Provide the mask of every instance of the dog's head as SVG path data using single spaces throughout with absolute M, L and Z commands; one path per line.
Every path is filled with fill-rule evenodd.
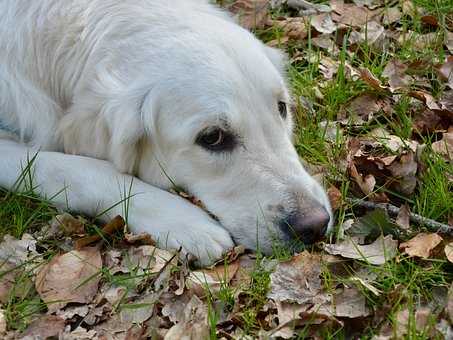
M 151 91 L 143 104 L 144 122 L 149 128 L 149 142 L 144 144 L 138 168 L 138 176 L 146 181 L 162 187 L 169 187 L 172 182 L 186 189 L 200 199 L 230 233 L 235 241 L 253 249 L 258 247 L 265 252 L 269 252 L 274 241 L 288 241 L 298 237 L 305 243 L 313 243 L 323 236 L 332 222 L 330 206 L 323 188 L 306 172 L 292 143 L 293 120 L 290 108 L 290 95 L 284 78 L 285 58 L 280 51 L 267 47 L 239 27 L 233 26 L 207 41 L 186 47 L 176 65 L 172 59 L 165 70 L 166 77 Z
M 324 190 L 305 170 L 292 143 L 293 120 L 290 108 L 290 95 L 284 78 L 285 58 L 281 52 L 264 45 L 251 34 L 226 19 L 218 19 L 217 23 L 200 24 L 198 30 L 181 31 L 177 38 L 167 39 L 165 43 L 171 45 L 152 53 L 153 64 L 137 73 L 136 89 L 145 89 L 139 100 L 131 95 L 136 112 L 125 114 L 127 104 L 120 100 L 123 109 L 117 108 L 112 111 L 121 112 L 121 118 L 112 117 L 107 122 L 110 139 L 110 158 L 121 170 L 132 172 L 146 182 L 167 189 L 175 184 L 184 188 L 202 201 L 210 212 L 216 216 L 235 241 L 253 249 L 259 248 L 264 252 L 269 252 L 275 240 L 287 242 L 297 237 L 305 243 L 313 243 L 322 237 L 332 224 L 331 210 Z

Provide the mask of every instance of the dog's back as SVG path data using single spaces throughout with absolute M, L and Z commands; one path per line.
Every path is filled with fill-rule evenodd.
M 174 1 L 158 0 L 77 0 L 45 0 L 41 1 L 25 0 L 5 0 L 0 3 L 0 28 L 2 32 L 0 39 L 0 129 L 17 133 L 22 141 L 39 146 L 44 149 L 60 150 L 61 146 L 56 136 L 59 121 L 73 102 L 75 93 L 84 90 L 92 79 L 99 65 L 109 63 L 113 72 L 121 71 L 116 63 L 142 55 L 139 50 L 157 48 L 165 41 L 165 35 L 167 31 L 170 39 L 176 35 L 168 31 L 189 29 L 195 23 L 206 22 L 206 18 L 215 18 L 228 20 L 228 16 L 203 1 L 178 0 Z M 133 74 L 134 69 L 122 70 Z

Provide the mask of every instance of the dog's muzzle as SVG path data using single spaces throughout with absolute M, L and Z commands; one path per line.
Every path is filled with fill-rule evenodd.
M 323 206 L 319 205 L 319 206 L 312 207 L 303 211 L 299 211 L 291 213 L 284 218 L 280 223 L 280 227 L 285 234 L 292 238 L 297 237 L 305 244 L 312 244 L 320 240 L 325 236 L 330 220 L 330 216 L 327 210 Z

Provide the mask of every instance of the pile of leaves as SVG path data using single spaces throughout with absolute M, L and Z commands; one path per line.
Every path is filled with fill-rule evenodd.
M 177 251 L 159 249 L 149 235 L 130 235 L 122 218 L 118 217 L 102 228 L 80 217 L 62 214 L 16 237 L 5 235 L 0 243 L 0 337 L 6 339 L 32 339 L 57 337 L 61 339 L 237 339 L 302 338 L 325 339 L 453 339 L 453 326 L 453 7 L 449 1 L 399 1 L 369 0 L 309 2 L 304 0 L 237 0 L 218 2 L 236 15 L 243 26 L 253 31 L 269 45 L 285 49 L 289 58 L 289 79 L 294 91 L 294 114 L 297 122 L 296 147 L 315 176 L 326 184 L 336 218 L 335 229 L 329 240 L 295 254 L 276 244 L 274 257 L 245 253 L 241 246 L 231 250 L 221 262 L 209 268 L 197 269 Z
M 400 338 L 410 332 L 411 315 L 415 312 L 416 330 L 435 338 L 448 338 L 452 335 L 453 303 L 453 285 L 449 290 L 445 279 L 436 283 L 437 289 L 428 300 L 420 297 L 415 310 L 408 310 L 405 301 L 411 298 L 402 283 L 386 287 L 385 280 L 393 279 L 395 260 L 403 265 L 412 258 L 429 271 L 434 264 L 429 260 L 446 258 L 453 262 L 453 244 L 435 233 L 420 233 L 407 242 L 398 244 L 391 234 L 380 233 L 391 223 L 381 210 L 357 219 L 345 232 L 345 240 L 334 244 L 323 244 L 323 251 L 304 251 L 284 261 L 266 258 L 256 254 L 246 254 L 240 246 L 230 251 L 224 260 L 210 268 L 194 269 L 177 252 L 156 248 L 152 239 L 146 234 L 138 235 L 124 234 L 124 220 L 118 216 L 94 235 L 86 235 L 90 224 L 81 217 L 75 218 L 68 214 L 58 215 L 43 229 L 33 234 L 24 234 L 20 240 L 6 234 L 0 246 L 1 273 L 0 282 L 0 333 L 4 339 L 30 339 L 56 337 L 63 339 L 140 339 L 144 338 L 167 339 L 243 338 L 252 337 L 289 339 L 297 335 L 323 339 L 323 334 L 341 332 L 350 337 L 362 334 L 371 326 L 378 330 L 380 339 Z M 398 325 L 395 329 L 386 316 L 396 300 L 402 305 L 396 315 Z M 20 301 L 33 300 L 25 312 L 20 310 Z M 373 305 L 385 294 L 384 305 Z M 20 320 L 15 319 L 21 311 Z

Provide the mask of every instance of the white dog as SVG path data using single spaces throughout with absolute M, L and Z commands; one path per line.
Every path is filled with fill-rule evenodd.
M 58 207 L 95 215 L 121 199 L 122 187 L 134 178 L 128 212 L 129 227 L 135 232 L 149 232 L 166 247 L 179 248 L 198 257 L 203 264 L 218 258 L 235 243 L 268 253 L 276 240 L 286 242 L 296 235 L 307 243 L 317 241 L 332 223 L 331 210 L 323 188 L 303 169 L 291 140 L 293 124 L 289 106 L 290 99 L 284 77 L 284 59 L 282 53 L 263 44 L 250 33 L 240 27 L 225 13 L 204 0 L 2 0 L 0 7 L 0 187 L 12 188 L 28 155 L 40 149 L 34 168 L 34 176 L 40 195 L 51 199 Z M 183 187 L 202 201 L 210 212 L 219 218 L 217 222 L 201 209 L 166 191 L 174 184 Z M 110 210 L 110 215 L 122 213 L 122 204 Z

